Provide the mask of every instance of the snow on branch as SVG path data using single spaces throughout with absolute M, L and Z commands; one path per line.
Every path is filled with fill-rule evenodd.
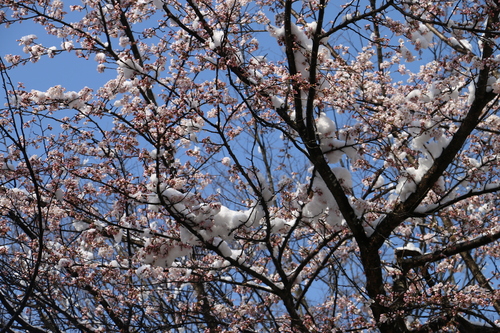
M 402 267 L 406 270 L 424 265 L 428 263 L 435 262 L 454 255 L 464 251 L 469 251 L 494 242 L 500 239 L 500 231 L 493 231 L 470 240 L 459 242 L 434 251 L 433 252 L 420 255 L 412 255 L 411 258 L 402 259 Z M 414 254 L 419 251 L 413 251 L 412 254 Z

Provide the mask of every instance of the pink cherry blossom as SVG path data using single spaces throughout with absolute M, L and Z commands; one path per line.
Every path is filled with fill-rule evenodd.
M 85 0 L 71 5 L 62 1 L 0 0 L 0 27 L 17 48 L 4 50 L 0 57 L 4 101 L 0 109 L 0 332 L 457 332 L 498 332 L 500 311 L 499 290 L 500 225 L 498 208 L 500 154 L 498 105 L 500 54 L 498 50 L 500 3 L 496 1 L 441 2 L 398 1 L 330 2 L 324 0 L 282 1 Z M 73 70 L 61 76 L 60 82 L 48 84 L 41 76 L 20 83 L 16 76 L 37 67 L 56 74 L 67 59 L 74 59 Z M 94 75 L 90 85 L 79 79 Z

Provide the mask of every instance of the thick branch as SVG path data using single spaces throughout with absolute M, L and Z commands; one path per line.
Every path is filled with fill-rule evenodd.
M 486 92 L 488 79 L 490 74 L 490 68 L 486 65 L 479 73 L 477 87 L 474 101 L 471 106 L 467 115 L 463 120 L 461 125 L 453 137 L 448 145 L 443 151 L 439 157 L 435 159 L 433 164 L 417 185 L 416 189 L 405 201 L 398 204 L 392 213 L 388 214 L 386 218 L 379 224 L 371 239 L 371 243 L 377 248 L 381 247 L 385 240 L 397 226 L 410 216 L 422 201 L 443 173 L 454 160 L 466 142 L 469 136 L 476 127 L 485 107 L 497 97 L 495 94 Z M 493 52 L 491 46 L 484 46 L 484 52 L 483 59 L 488 59 Z
M 482 288 L 489 290 L 490 292 L 494 292 L 494 290 L 487 279 L 482 272 L 481 269 L 472 256 L 469 251 L 464 251 L 459 253 L 476 280 Z M 452 232 L 451 228 L 453 224 L 450 218 L 446 217 L 441 217 L 445 226 L 448 230 L 448 231 Z M 498 314 L 500 314 L 500 303 L 498 299 L 493 299 L 493 305 Z M 452 236 L 452 241 L 455 236 Z
M 456 243 L 446 247 L 443 249 L 422 255 L 409 258 L 402 260 L 402 266 L 403 270 L 407 270 L 424 265 L 428 263 L 435 262 L 463 252 L 472 250 L 488 244 L 500 239 L 500 231 L 494 233 L 480 236 L 471 240 Z

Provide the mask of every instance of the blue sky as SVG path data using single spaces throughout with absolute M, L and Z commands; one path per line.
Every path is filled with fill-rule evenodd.
M 87 60 L 78 58 L 73 54 L 68 54 L 64 52 L 52 58 L 44 56 L 36 63 L 29 62 L 25 65 L 19 66 L 9 72 L 14 83 L 23 82 L 28 90 L 34 89 L 44 91 L 53 86 L 58 85 L 64 85 L 68 91 L 73 90 L 77 91 L 86 86 L 91 87 L 99 87 L 111 77 L 105 73 L 99 74 L 96 69 L 97 63 L 92 59 Z M 3 25 L 0 26 L 0 56 L 4 58 L 6 54 L 17 54 L 27 58 L 28 55 L 23 52 L 23 47 L 17 40 L 26 35 L 35 34 L 38 38 L 35 42 L 43 45 L 47 47 L 56 46 L 59 50 L 61 41 L 55 37 L 47 35 L 41 26 L 30 21 L 24 21 L 22 24 L 16 23 L 7 28 Z

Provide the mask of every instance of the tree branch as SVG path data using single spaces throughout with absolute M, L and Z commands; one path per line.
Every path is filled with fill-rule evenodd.
M 459 252 L 469 251 L 488 244 L 500 239 L 500 231 L 497 232 L 480 236 L 471 240 L 459 242 L 455 244 L 450 245 L 442 249 L 418 256 L 414 256 L 410 258 L 404 259 L 401 262 L 403 270 L 407 270 L 424 265 L 428 263 L 434 262 L 461 253 Z

